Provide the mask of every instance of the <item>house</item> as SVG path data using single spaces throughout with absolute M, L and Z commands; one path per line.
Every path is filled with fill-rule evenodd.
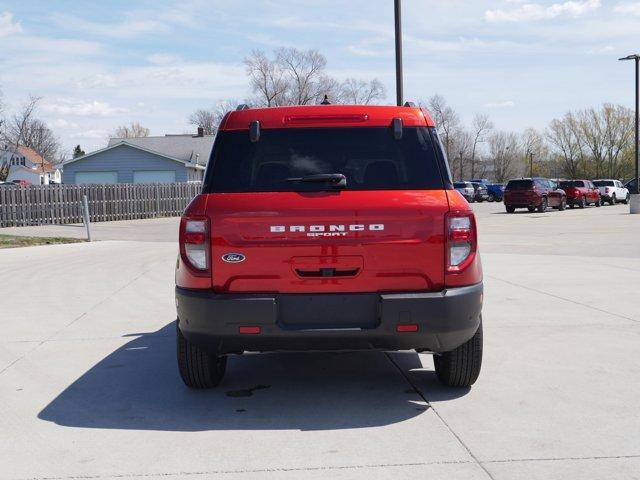
M 197 135 L 186 134 L 130 138 L 111 138 L 106 148 L 89 153 L 81 157 L 64 162 L 64 184 L 74 184 L 149 183 L 167 183 L 201 181 L 213 146 L 214 136 L 205 135 L 200 128 Z
M 20 145 L 5 144 L 0 144 L 0 165 L 8 165 L 9 169 L 6 181 L 11 182 L 20 180 L 28 182 L 35 185 L 54 183 L 61 183 L 62 175 L 60 170 L 54 166 L 31 148 Z

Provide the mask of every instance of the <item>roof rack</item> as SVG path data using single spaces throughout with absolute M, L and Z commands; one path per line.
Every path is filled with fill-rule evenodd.
M 416 104 L 413 102 L 408 101 L 406 102 L 405 102 L 403 106 L 406 107 L 416 107 Z
M 249 105 L 242 103 L 244 104 L 240 104 L 236 107 L 236 111 L 241 110 L 246 110 L 250 108 Z

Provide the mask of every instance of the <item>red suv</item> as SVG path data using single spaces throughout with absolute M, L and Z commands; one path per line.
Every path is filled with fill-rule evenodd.
M 360 349 L 397 350 L 414 349 L 434 353 L 437 377 L 446 385 L 463 387 L 473 384 L 479 375 L 482 356 L 481 316 L 483 287 L 475 217 L 466 200 L 454 189 L 445 157 L 431 118 L 419 108 L 409 107 L 321 105 L 256 109 L 240 108 L 228 114 L 221 123 L 206 172 L 202 191 L 186 209 L 180 224 L 180 252 L 176 269 L 177 349 L 180 374 L 190 388 L 214 387 L 224 376 L 227 355 L 246 351 Z
M 572 209 L 577 205 L 580 208 L 584 208 L 591 203 L 597 207 L 601 207 L 601 196 L 598 188 L 590 180 L 566 180 L 560 182 L 560 187 L 566 192 L 567 202 Z
M 545 212 L 548 207 L 556 208 L 559 210 L 565 210 L 567 202 L 567 198 L 564 191 L 558 187 L 556 183 L 551 180 L 543 178 L 523 178 L 510 180 L 505 187 L 503 199 L 507 213 L 513 213 L 516 208 L 526 208 L 531 212 Z

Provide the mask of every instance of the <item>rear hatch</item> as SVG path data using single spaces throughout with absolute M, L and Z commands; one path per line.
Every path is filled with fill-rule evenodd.
M 505 203 L 514 204 L 527 204 L 533 200 L 535 196 L 534 185 L 532 180 L 521 179 L 517 180 L 513 180 L 509 181 L 504 191 L 504 199 Z
M 219 132 L 212 160 L 205 179 L 204 192 L 207 196 L 206 212 L 211 222 L 212 285 L 218 292 L 311 293 L 417 291 L 439 291 L 444 286 L 444 215 L 449 208 L 431 134 L 427 127 L 405 127 L 401 139 L 396 139 L 390 129 L 378 127 L 338 128 L 277 128 L 262 131 L 258 141 L 250 142 L 247 131 Z
M 582 193 L 580 189 L 584 187 L 584 183 L 581 181 L 564 181 L 559 184 L 560 188 L 565 191 L 566 197 L 572 199 L 582 196 Z

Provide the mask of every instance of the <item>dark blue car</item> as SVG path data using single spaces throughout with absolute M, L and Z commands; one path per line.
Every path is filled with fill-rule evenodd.
M 490 202 L 496 201 L 501 202 L 504 196 L 505 185 L 501 183 L 495 184 L 487 184 L 486 186 L 488 191 L 489 197 Z

